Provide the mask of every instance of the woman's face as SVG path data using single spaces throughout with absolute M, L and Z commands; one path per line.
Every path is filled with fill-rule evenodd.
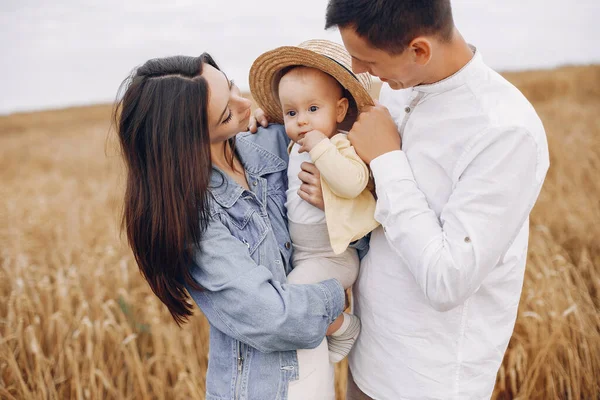
M 210 90 L 208 108 L 209 118 L 209 132 L 211 143 L 216 143 L 223 142 L 239 133 L 248 129 L 248 125 L 251 112 L 251 101 L 241 96 L 239 88 L 232 83 L 222 72 L 208 64 L 204 64 L 202 75 L 208 83 Z

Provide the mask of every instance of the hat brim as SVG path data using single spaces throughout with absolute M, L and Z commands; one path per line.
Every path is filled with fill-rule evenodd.
M 334 77 L 352 96 L 359 113 L 364 107 L 374 105 L 373 99 L 365 88 L 353 74 L 342 65 L 330 58 L 310 50 L 292 46 L 283 46 L 267 52 L 257 58 L 250 69 L 249 80 L 251 92 L 259 107 L 263 109 L 269 122 L 283 123 L 283 115 L 277 96 L 277 91 L 275 86 L 278 73 L 286 67 L 295 66 L 304 66 L 318 69 Z

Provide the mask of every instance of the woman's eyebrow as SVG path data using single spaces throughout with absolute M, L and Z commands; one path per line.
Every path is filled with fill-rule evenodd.
M 222 113 L 217 121 L 217 126 L 223 119 L 223 118 L 229 107 L 229 102 L 228 102 L 225 107 Z M 222 71 L 221 71 L 228 83 L 229 90 L 231 90 L 232 86 L 232 82 L 228 79 L 227 75 Z

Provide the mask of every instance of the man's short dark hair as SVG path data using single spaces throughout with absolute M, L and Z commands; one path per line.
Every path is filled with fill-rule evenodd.
M 359 36 L 365 39 L 374 47 L 392 54 L 402 53 L 415 38 L 422 35 L 436 35 L 444 41 L 449 41 L 453 33 L 454 25 L 450 0 L 329 0 L 326 15 L 326 30 L 336 25 L 340 28 L 353 28 Z

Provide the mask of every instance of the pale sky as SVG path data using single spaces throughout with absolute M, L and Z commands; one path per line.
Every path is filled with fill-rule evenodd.
M 323 38 L 341 42 L 337 30 L 323 30 L 326 0 L 305 0 L 298 2 L 275 0 L 193 0 L 177 1 L 57 0 L 52 2 L 39 0 L 1 0 L 0 5 L 0 46 L 3 56 L 0 65 L 0 114 L 22 111 L 113 101 L 121 82 L 133 68 L 151 58 L 177 54 L 195 55 L 209 51 L 221 66 L 243 89 L 247 89 L 247 75 L 253 60 L 264 51 L 283 45 L 293 45 L 312 38 Z M 579 0 L 572 2 L 553 0 L 453 0 L 455 22 L 464 37 L 477 47 L 489 65 L 500 71 L 552 67 L 568 64 L 600 63 L 600 0 Z

